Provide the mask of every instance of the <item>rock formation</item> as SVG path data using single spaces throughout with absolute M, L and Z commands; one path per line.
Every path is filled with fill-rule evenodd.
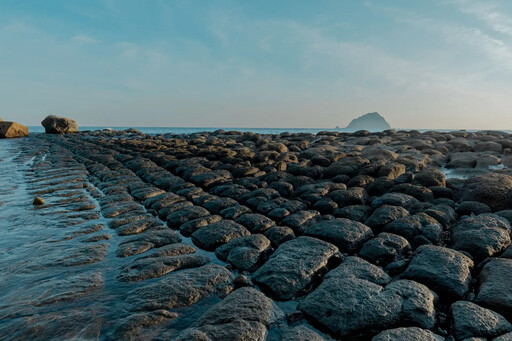
M 352 120 L 346 129 L 355 130 L 385 130 L 391 128 L 388 122 L 377 112 L 368 113 Z
M 62 117 L 54 115 L 48 115 L 41 123 L 44 128 L 47 134 L 55 134 L 72 133 L 78 131 L 78 124 L 73 120 L 69 118 Z
M 27 127 L 18 123 L 14 122 L 6 121 L 2 121 L 0 118 L 0 138 L 8 138 L 23 137 L 28 136 L 29 132 Z

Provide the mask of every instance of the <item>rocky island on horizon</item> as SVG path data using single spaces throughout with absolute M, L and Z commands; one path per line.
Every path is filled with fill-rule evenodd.
M 371 112 L 373 113 L 368 113 L 352 120 L 345 129 L 350 130 L 362 130 L 381 131 L 391 129 L 391 127 L 384 117 L 377 112 Z

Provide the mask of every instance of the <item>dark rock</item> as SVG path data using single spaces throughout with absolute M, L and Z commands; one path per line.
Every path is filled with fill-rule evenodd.
M 443 228 L 434 218 L 424 213 L 416 213 L 418 214 L 403 217 L 395 220 L 385 226 L 383 230 L 386 232 L 390 232 L 401 236 L 412 242 L 416 236 L 422 236 L 429 240 L 433 244 L 437 245 L 441 243 Z
M 304 234 L 313 237 L 321 239 L 336 245 L 341 252 L 346 253 L 354 253 L 358 251 L 364 243 L 373 237 L 373 231 L 367 226 L 358 222 L 343 218 L 337 218 L 337 219 L 326 221 L 321 221 L 313 224 L 306 228 Z
M 221 221 L 208 225 L 197 230 L 192 235 L 192 241 L 200 247 L 206 250 L 212 251 L 221 245 L 225 244 L 236 238 L 250 235 L 250 232 L 243 226 L 231 220 L 221 220 Z
M 465 301 L 459 301 L 452 304 L 451 308 L 452 326 L 452 332 L 457 340 L 461 340 L 472 337 L 483 337 L 487 339 L 496 337 L 506 333 L 512 331 L 512 325 L 501 315 L 491 310 L 479 306 L 473 303 Z
M 304 325 L 299 325 L 285 331 L 282 335 L 281 333 L 280 341 L 321 341 L 326 340 L 322 336 L 317 333 Z
M 407 269 L 404 273 L 402 277 L 414 280 L 424 284 L 446 299 L 451 300 L 463 298 L 467 295 L 471 281 L 471 270 L 473 266 L 473 262 L 470 258 L 459 252 L 446 248 L 437 246 L 425 245 L 417 249 Z
M 359 256 L 379 265 L 385 266 L 394 261 L 403 259 L 407 257 L 411 250 L 409 243 L 405 238 L 394 234 L 383 232 L 378 235 L 364 244 L 359 253 Z
M 368 198 L 368 195 L 364 189 L 360 187 L 352 187 L 348 189 L 335 190 L 329 193 L 329 197 L 337 203 L 341 207 L 352 205 L 365 205 Z
M 231 264 L 236 268 L 243 270 L 249 270 L 255 267 L 258 263 L 261 257 L 262 253 L 270 247 L 270 242 L 263 234 L 256 234 L 252 235 L 236 238 L 216 249 L 215 253 L 218 258 Z
M 309 237 L 300 237 L 281 244 L 267 262 L 253 274 L 253 280 L 270 292 L 279 299 L 286 300 L 290 299 L 306 289 L 317 274 L 325 270 L 328 266 L 331 259 L 338 253 L 338 249 L 333 245 L 317 239 Z
M 345 218 L 359 222 L 363 222 L 371 215 L 372 211 L 371 206 L 362 205 L 352 205 L 337 209 L 334 213 L 334 217 Z
M 479 277 L 480 286 L 477 295 L 475 299 L 475 303 L 498 312 L 508 319 L 512 319 L 512 287 L 510 284 L 512 280 L 512 259 L 498 259 L 493 259 L 486 264 L 481 271 Z
M 452 248 L 457 250 L 464 251 L 470 254 L 475 260 L 480 261 L 504 250 L 511 244 L 510 231 L 511 230 L 510 223 L 504 218 L 490 213 L 486 213 L 476 216 L 467 216 L 462 218 L 457 224 L 453 226 L 453 232 L 452 237 L 453 243 Z
M 445 166 L 448 168 L 474 168 L 478 159 L 478 155 L 477 153 L 469 152 L 460 152 L 456 153 L 452 153 L 450 156 L 450 160 L 448 164 Z
M 116 252 L 117 256 L 122 257 L 126 257 L 143 253 L 151 249 L 161 247 L 167 245 L 181 242 L 181 237 L 177 232 L 166 228 L 161 230 L 150 230 L 135 236 L 125 239 L 120 243 Z
M 506 210 L 512 208 L 512 176 L 498 173 L 490 173 L 484 175 L 472 177 L 466 180 L 461 195 L 461 199 L 464 201 L 478 201 L 486 204 L 494 211 Z
M 331 214 L 338 208 L 338 204 L 331 199 L 329 198 L 323 198 L 319 200 L 314 203 L 313 208 L 319 211 L 320 213 L 325 214 Z
M 290 215 L 283 219 L 282 224 L 290 227 L 296 234 L 301 235 L 307 227 L 315 222 L 320 216 L 318 211 L 309 210 L 307 211 L 300 211 Z
M 371 208 L 378 208 L 384 205 L 398 206 L 404 208 L 410 212 L 414 213 L 422 209 L 423 206 L 421 204 L 417 199 L 409 195 L 401 193 L 387 193 L 372 201 Z
M 443 341 L 446 339 L 444 337 L 437 335 L 433 333 L 429 330 L 423 329 L 416 327 L 402 327 L 384 331 L 372 338 L 372 341 L 393 341 L 397 340 L 418 341 Z
M 78 131 L 78 124 L 74 120 L 54 115 L 48 115 L 41 123 L 44 128 L 47 134 L 54 134 L 73 133 Z
M 267 329 L 282 314 L 270 299 L 255 289 L 250 287 L 244 287 L 234 291 L 223 300 L 212 307 L 189 328 L 184 330 L 173 340 L 189 340 L 265 340 L 267 333 Z
M 490 213 L 491 211 L 490 207 L 483 203 L 475 201 L 464 201 L 456 207 L 455 212 L 461 216 L 475 214 L 473 215 L 478 215 L 484 213 Z
M 180 226 L 180 232 L 185 236 L 190 236 L 197 230 L 210 224 L 212 224 L 218 222 L 222 220 L 222 217 L 218 215 L 209 215 L 192 220 L 185 223 Z
M 341 338 L 348 338 L 363 335 L 369 336 L 383 330 L 403 326 L 416 326 L 428 329 L 433 328 L 435 321 L 435 312 L 434 305 L 436 297 L 427 287 L 413 281 L 399 280 L 383 287 L 391 279 L 382 270 L 366 262 L 367 266 L 361 266 L 361 261 L 357 261 L 341 270 L 336 269 L 327 274 L 319 287 L 299 303 L 299 309 L 317 324 L 326 329 L 331 333 Z M 352 267 L 359 271 L 352 271 Z
M 128 282 L 139 281 L 147 279 L 161 277 L 171 272 L 184 269 L 203 266 L 209 262 L 209 258 L 205 256 L 199 255 L 182 254 L 182 255 L 165 256 L 157 257 L 146 257 L 137 259 L 132 263 L 122 268 L 118 277 L 119 280 Z
M 400 218 L 406 217 L 409 213 L 405 208 L 396 206 L 383 205 L 377 208 L 368 219 L 365 220 L 365 224 L 373 229 L 378 230 L 382 229 L 385 225 L 390 223 Z
M 236 221 L 238 223 L 244 226 L 248 229 L 253 233 L 262 233 L 276 224 L 270 219 L 260 214 L 247 213 L 240 216 Z
M 174 229 L 179 229 L 181 225 L 189 221 L 203 217 L 209 216 L 210 212 L 204 208 L 199 206 L 189 206 L 174 212 L 168 215 L 166 221 L 168 226 Z
M 295 235 L 292 229 L 288 227 L 284 226 L 273 226 L 264 232 L 264 234 L 271 242 L 272 246 L 276 248 L 281 244 L 287 241 L 295 238 Z
M 44 205 L 45 203 L 44 199 L 40 197 L 35 197 L 33 200 L 32 204 L 35 205 Z
M 208 296 L 213 295 L 224 296 L 228 294 L 231 290 L 232 277 L 230 271 L 220 265 L 210 264 L 197 268 L 184 270 L 164 277 L 156 282 L 136 289 L 130 292 L 128 296 L 130 310 L 134 311 L 147 310 L 170 309 L 189 306 Z
M 418 184 L 427 187 L 437 186 L 444 187 L 446 186 L 446 182 L 444 174 L 439 170 L 435 168 L 427 168 L 414 175 L 413 184 Z

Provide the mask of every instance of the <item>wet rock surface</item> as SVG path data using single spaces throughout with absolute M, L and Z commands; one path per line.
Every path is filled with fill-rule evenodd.
M 87 131 L 70 134 L 32 134 L 25 139 L 0 140 L 0 169 L 11 176 L 0 178 L 0 334 L 5 340 L 45 339 L 313 340 L 330 339 L 371 340 L 427 340 L 512 339 L 511 261 L 512 177 L 510 158 L 512 136 L 499 132 L 419 132 L 415 131 L 287 133 L 272 135 L 221 131 L 183 135 L 146 135 L 134 130 L 120 131 Z M 32 206 L 34 196 L 43 200 Z

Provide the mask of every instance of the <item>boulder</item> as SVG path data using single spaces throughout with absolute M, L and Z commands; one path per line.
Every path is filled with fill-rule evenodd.
M 234 239 L 228 243 L 217 248 L 215 252 L 218 258 L 231 264 L 236 268 L 243 270 L 249 270 L 257 264 L 263 252 L 270 247 L 270 242 L 263 234 L 255 234 L 247 236 L 241 237 Z
M 54 115 L 48 115 L 41 123 L 44 128 L 47 134 L 54 134 L 73 133 L 78 131 L 78 124 L 73 120 L 69 118 L 62 117 Z
M 467 295 L 471 281 L 471 270 L 473 266 L 473 261 L 465 255 L 457 251 L 442 247 L 429 245 L 423 245 L 417 249 L 410 263 L 401 277 L 414 280 L 424 284 L 446 299 L 453 300 L 463 298 Z
M 341 252 L 346 253 L 353 253 L 358 251 L 364 243 L 373 237 L 373 233 L 371 229 L 362 223 L 343 218 L 338 218 L 333 220 L 320 221 L 306 228 L 304 233 L 305 235 L 321 239 L 336 245 Z
M 512 283 L 512 259 L 506 259 L 496 258 L 488 262 L 481 271 L 479 276 L 480 286 L 477 295 L 475 299 L 475 303 L 498 312 L 508 319 L 512 320 L 512 286 L 509 284 Z
M 402 260 L 408 256 L 411 250 L 411 247 L 407 239 L 395 234 L 383 232 L 376 237 L 366 242 L 361 249 L 359 253 L 359 256 L 368 260 L 378 265 L 385 266 L 394 261 Z
M 202 299 L 212 295 L 223 296 L 227 295 L 232 289 L 232 277 L 231 272 L 224 267 L 216 264 L 209 264 L 198 268 L 188 269 L 168 275 L 164 277 L 156 282 L 135 289 L 128 294 L 128 306 L 129 310 L 133 311 L 167 309 L 190 306 Z
M 459 222 L 453 226 L 453 232 L 452 237 L 453 243 L 452 248 L 456 250 L 464 251 L 470 254 L 476 261 L 480 261 L 497 253 L 504 251 L 511 243 L 510 231 L 511 227 L 509 221 L 500 216 L 488 213 L 485 213 L 477 216 L 465 216 Z
M 417 236 L 422 236 L 429 240 L 434 245 L 440 244 L 443 231 L 442 225 L 436 220 L 430 216 L 424 213 L 418 213 L 416 214 L 403 217 L 395 220 L 385 226 L 383 230 L 386 232 L 390 232 L 401 236 L 405 238 L 412 243 Z
M 512 176 L 504 174 L 493 173 L 473 177 L 466 180 L 461 192 L 461 200 L 466 201 L 478 201 L 486 204 L 494 211 L 506 210 L 512 208 Z
M 330 263 L 337 258 L 338 251 L 337 247 L 329 243 L 313 238 L 304 236 L 286 242 L 280 245 L 267 262 L 254 273 L 253 280 L 261 286 L 266 289 L 274 296 L 283 300 L 288 300 L 295 296 L 308 287 L 314 277 L 323 271 L 325 271 Z
M 231 220 L 222 220 L 198 229 L 192 235 L 192 241 L 200 247 L 206 250 L 212 251 L 221 245 L 225 244 L 236 238 L 250 235 L 251 233 L 243 226 Z
M 27 127 L 18 123 L 14 122 L 6 121 L 0 121 L 0 138 L 10 138 L 23 137 L 28 136 L 29 132 Z
M 267 298 L 264 294 L 251 287 L 243 287 L 234 291 L 223 300 L 213 306 L 189 328 L 184 330 L 176 337 L 171 338 L 175 340 L 252 340 L 265 341 L 267 334 L 267 328 L 283 314 L 273 303 L 271 299 Z
M 482 337 L 488 339 L 499 336 L 508 332 L 512 331 L 512 325 L 501 315 L 489 309 L 483 308 L 476 304 L 465 301 L 459 301 L 452 304 L 451 308 L 452 326 L 452 332 L 457 340 L 461 340 L 473 337 Z
M 300 302 L 298 308 L 317 324 L 325 328 L 332 334 L 343 339 L 354 339 L 358 336 L 370 336 L 387 329 L 405 326 L 415 326 L 427 329 L 433 328 L 435 321 L 435 304 L 436 296 L 425 286 L 416 282 L 407 280 L 398 280 L 387 285 L 391 278 L 379 268 L 355 257 L 350 257 L 337 268 L 327 274 L 319 287 Z
M 437 335 L 433 333 L 429 330 L 423 329 L 416 327 L 402 327 L 384 331 L 372 338 L 372 341 L 393 341 L 397 340 L 418 341 L 443 341 L 446 339 L 444 337 Z
M 299 325 L 285 331 L 281 336 L 280 341 L 324 341 L 325 339 L 320 335 L 316 332 L 309 328 L 304 325 Z

